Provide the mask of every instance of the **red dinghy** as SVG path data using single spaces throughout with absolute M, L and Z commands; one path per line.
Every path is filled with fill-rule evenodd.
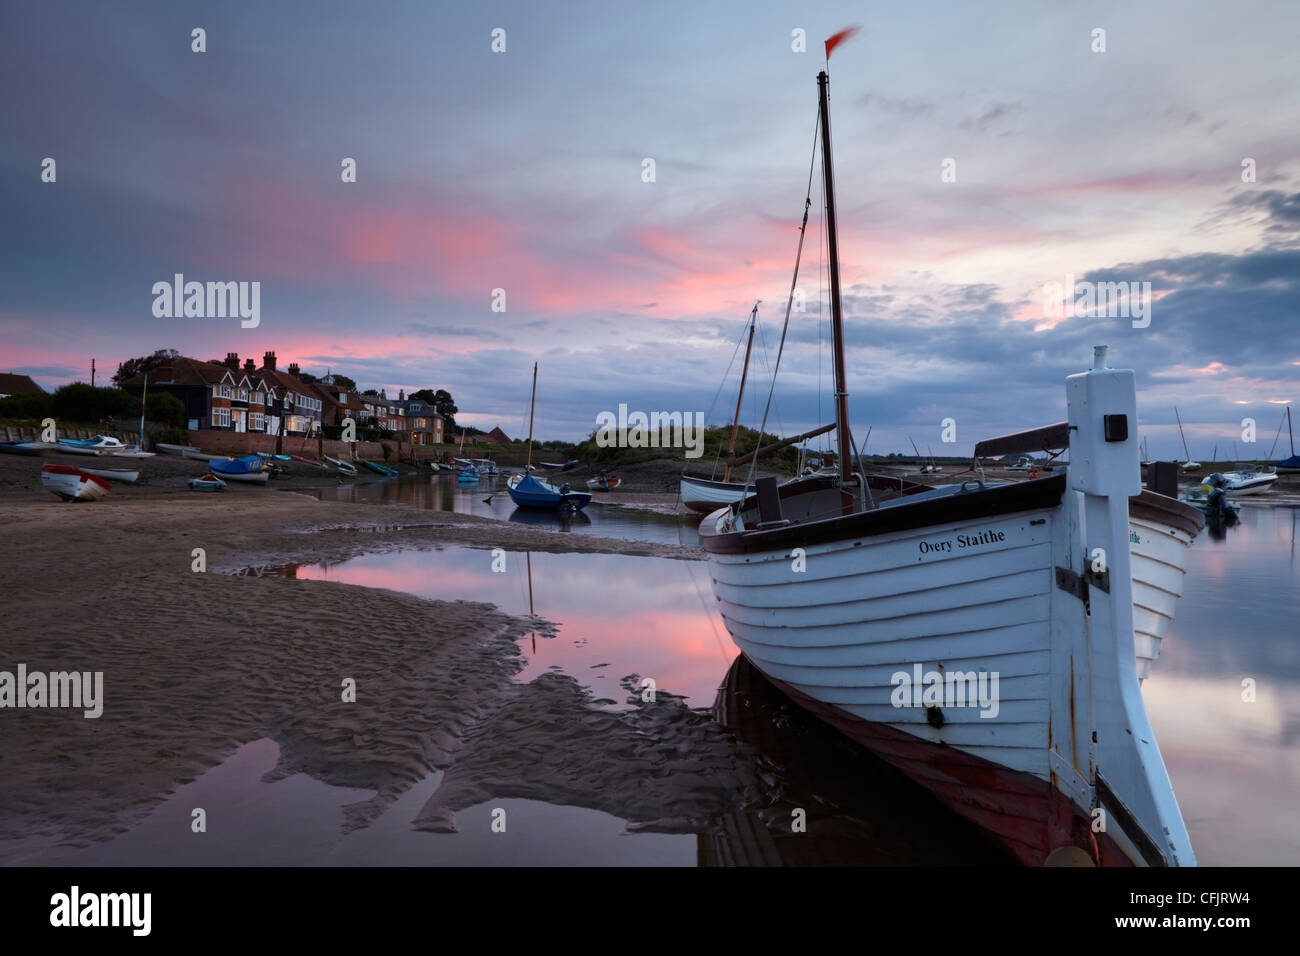
M 62 498 L 69 501 L 98 499 L 107 494 L 111 488 L 108 481 L 74 467 L 47 463 L 42 470 L 42 486 Z

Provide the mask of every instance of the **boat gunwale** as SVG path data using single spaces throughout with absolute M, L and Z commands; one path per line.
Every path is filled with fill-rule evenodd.
M 720 508 L 705 518 L 700 529 L 700 545 L 711 554 L 749 554 L 782 550 L 789 546 L 804 546 L 828 543 L 848 538 L 872 537 L 918 528 L 1058 507 L 1066 490 L 1066 475 L 1060 474 L 1009 484 L 992 486 L 935 499 L 895 504 L 890 507 L 793 523 L 776 528 L 723 532 L 710 531 L 705 526 L 716 521 L 727 508 Z M 818 478 L 781 485 L 780 498 L 786 498 L 831 482 Z M 741 503 L 742 508 L 751 501 L 752 496 Z
M 1205 518 L 1202 512 L 1182 500 L 1162 495 L 1149 489 L 1143 489 L 1140 495 L 1131 497 L 1129 503 L 1130 517 L 1137 517 L 1160 524 L 1169 525 L 1184 531 L 1194 538 L 1204 530 Z

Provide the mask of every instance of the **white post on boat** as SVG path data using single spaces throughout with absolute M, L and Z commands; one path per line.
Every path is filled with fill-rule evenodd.
M 1135 430 L 1137 420 L 1135 372 L 1106 368 L 1107 346 L 1095 348 L 1092 370 L 1067 377 L 1071 459 L 1067 472 L 1070 492 L 1082 498 L 1082 569 L 1089 579 L 1087 624 L 1092 652 L 1092 680 L 1097 739 L 1096 787 L 1109 816 L 1109 833 L 1118 834 L 1126 815 L 1146 834 L 1127 834 L 1139 851 L 1148 839 L 1163 862 L 1175 865 L 1195 865 L 1191 843 L 1147 715 L 1136 673 L 1128 500 L 1141 492 L 1139 459 Z

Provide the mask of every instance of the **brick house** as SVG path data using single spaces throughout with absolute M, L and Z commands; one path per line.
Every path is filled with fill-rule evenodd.
M 424 445 L 441 444 L 444 439 L 443 431 L 444 419 L 432 406 L 422 400 L 402 400 L 394 403 L 400 410 L 403 417 L 407 436 L 413 445 Z
M 164 362 L 148 374 L 148 391 L 169 393 L 183 404 L 189 429 L 309 436 L 319 432 L 321 404 L 299 378 L 296 364 L 285 373 L 276 369 L 274 352 L 266 352 L 263 368 L 258 368 L 250 357 L 241 367 L 238 354 L 231 352 L 221 364 L 184 357 Z M 137 375 L 121 383 L 121 388 L 138 395 L 145 387 L 146 376 Z

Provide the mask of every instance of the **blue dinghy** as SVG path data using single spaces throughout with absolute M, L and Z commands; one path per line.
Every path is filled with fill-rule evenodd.
M 257 455 L 251 455 L 231 460 L 212 459 L 207 463 L 211 473 L 225 479 L 255 483 L 265 483 L 270 475 L 270 471 L 267 467 L 266 462 Z
M 519 475 L 511 478 L 507 485 L 508 492 L 515 505 L 522 507 L 555 510 L 565 509 L 580 510 L 590 502 L 593 496 L 589 493 L 572 491 L 567 483 L 557 486 L 530 475 Z

